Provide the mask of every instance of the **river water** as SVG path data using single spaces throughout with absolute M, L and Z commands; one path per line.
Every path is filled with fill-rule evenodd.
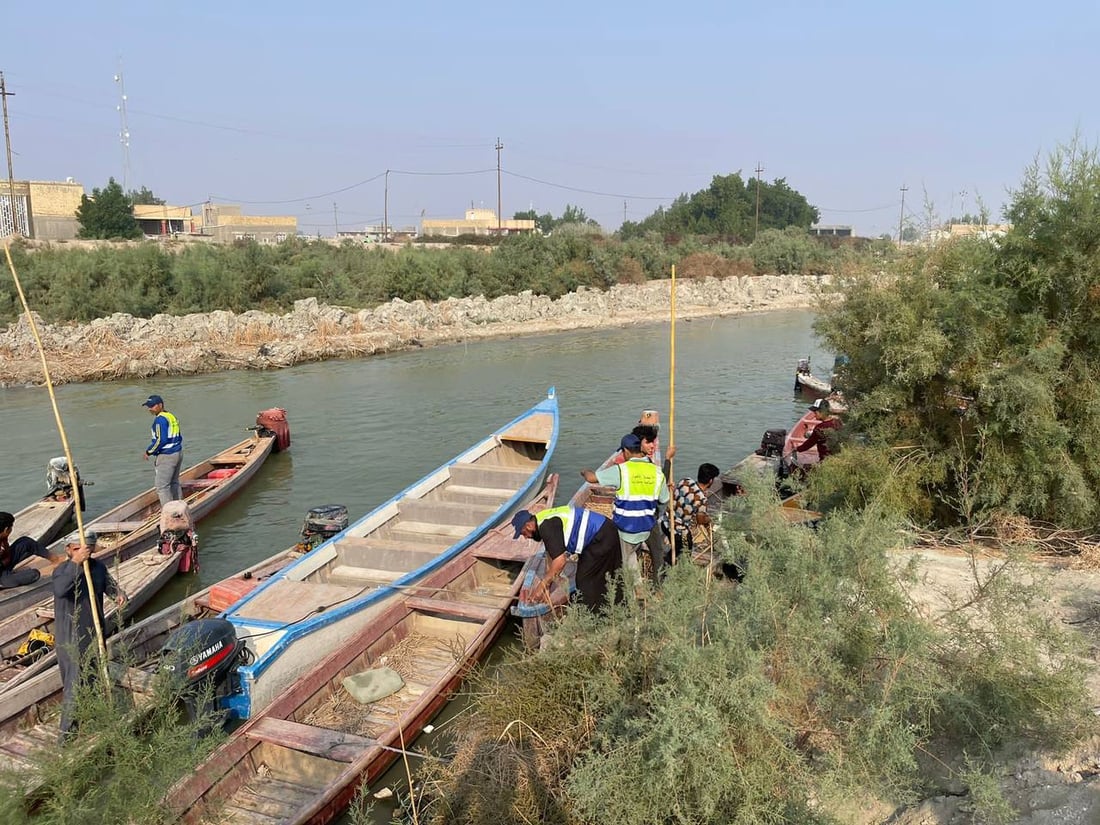
M 160 394 L 180 421 L 185 440 L 185 465 L 194 463 L 244 438 L 258 411 L 276 405 L 287 409 L 294 440 L 290 452 L 273 455 L 244 492 L 199 525 L 201 570 L 197 576 L 178 577 L 150 606 L 162 606 L 295 543 L 307 509 L 327 503 L 346 504 L 352 521 L 536 403 L 555 385 L 561 409 L 560 440 L 550 468 L 562 476 L 560 504 L 580 483 L 579 470 L 599 465 L 647 407 L 662 411 L 662 445 L 668 445 L 670 340 L 668 322 L 609 330 L 584 331 L 439 347 L 360 360 L 320 362 L 271 372 L 238 371 L 186 377 L 61 386 L 55 391 L 75 461 L 93 485 L 87 492 L 89 518 L 153 485 L 153 468 L 141 458 L 149 439 L 150 414 L 140 405 L 150 392 Z M 764 429 L 790 426 L 806 407 L 792 392 L 796 360 L 811 355 L 817 374 L 826 375 L 833 358 L 812 335 L 810 311 L 777 311 L 678 323 L 675 347 L 675 476 L 694 475 L 701 461 L 710 461 L 724 470 L 757 447 Z M 0 390 L 3 447 L 0 465 L 0 509 L 16 511 L 44 492 L 47 460 L 63 453 L 45 388 L 14 388 Z

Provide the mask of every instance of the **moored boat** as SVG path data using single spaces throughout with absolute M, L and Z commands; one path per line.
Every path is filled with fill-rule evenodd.
M 814 375 L 811 370 L 809 358 L 802 358 L 797 361 L 794 385 L 794 392 L 811 397 L 827 397 L 832 391 L 831 381 L 826 381 Z
M 235 692 L 224 701 L 230 713 L 244 719 L 263 708 L 295 679 L 370 623 L 389 599 L 446 563 L 519 508 L 519 504 L 544 481 L 558 437 L 558 401 L 552 387 L 548 397 L 486 438 L 404 490 L 276 576 L 226 611 L 238 639 L 245 640 L 251 661 L 237 669 Z
M 519 568 L 535 549 L 534 541 L 514 538 L 508 525 L 493 528 L 451 560 L 407 590 L 406 594 L 279 696 L 170 791 L 165 802 L 174 819 L 185 824 L 212 821 L 242 823 L 327 823 L 349 804 L 360 786 L 372 784 L 444 705 L 474 663 L 483 657 L 505 625 L 508 607 L 520 588 Z M 390 687 L 356 699 L 352 694 L 365 677 L 392 679 Z M 532 511 L 552 506 L 558 477 L 552 475 L 539 497 L 525 506 Z
M 284 410 L 274 409 L 259 412 L 252 436 L 181 472 L 180 479 L 185 501 L 194 520 L 200 520 L 235 495 L 252 477 L 277 445 L 289 447 L 289 431 Z M 97 533 L 98 541 L 95 556 L 109 565 L 115 561 L 122 562 L 144 550 L 158 536 L 161 506 L 155 489 L 151 488 L 90 521 L 84 521 L 84 530 Z M 0 620 L 41 601 L 50 594 L 50 574 L 53 568 L 65 558 L 64 549 L 73 533 L 49 545 L 50 559 L 37 557 L 27 562 L 42 571 L 42 577 L 33 584 L 0 590 Z

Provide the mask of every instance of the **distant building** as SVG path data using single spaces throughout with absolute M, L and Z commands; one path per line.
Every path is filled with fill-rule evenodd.
M 67 240 L 76 238 L 80 227 L 75 215 L 84 193 L 83 186 L 70 179 L 64 182 L 44 181 L 14 181 L 15 213 L 15 222 L 13 226 L 11 214 L 11 192 L 7 182 L 0 182 L 0 236 L 17 234 L 30 238 L 45 240 Z
M 528 219 L 518 219 L 498 220 L 495 209 L 473 208 L 465 211 L 465 218 L 422 219 L 421 236 L 434 236 L 455 237 L 466 234 L 481 235 L 531 233 L 536 232 L 536 221 Z
M 152 205 L 136 204 L 132 207 L 133 214 L 146 237 L 156 237 L 183 234 L 197 234 L 201 228 L 201 219 L 197 220 L 189 206 Z
M 216 243 L 232 243 L 236 241 L 248 240 L 263 244 L 281 243 L 297 235 L 297 218 L 293 216 L 260 216 L 242 215 L 240 206 L 232 205 L 216 205 L 207 203 L 202 207 L 202 233 L 211 236 Z
M 387 228 L 382 225 L 368 225 L 362 230 L 352 230 L 340 231 L 336 236 L 338 240 L 346 239 L 359 241 L 365 244 L 386 242 L 397 243 L 403 243 L 416 238 L 418 234 L 416 227 L 411 226 L 398 228 L 391 226 Z
M 964 223 L 962 224 L 950 224 L 939 229 L 933 230 L 929 233 L 929 240 L 934 243 L 940 241 L 968 237 L 975 237 L 987 239 L 1003 236 L 1013 227 L 1009 224 L 974 224 Z
M 853 228 L 848 225 L 829 225 L 813 224 L 809 230 L 809 234 L 815 236 L 842 237 L 853 237 Z

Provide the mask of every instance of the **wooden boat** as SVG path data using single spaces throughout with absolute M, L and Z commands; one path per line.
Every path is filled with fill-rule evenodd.
M 327 823 L 348 805 L 360 785 L 373 783 L 444 705 L 474 663 L 483 657 L 505 625 L 508 607 L 518 592 L 520 567 L 536 548 L 530 539 L 513 539 L 510 525 L 493 528 L 442 567 L 423 579 L 366 627 L 302 677 L 169 792 L 165 802 L 175 821 L 186 823 Z M 342 686 L 342 679 L 384 664 L 399 672 L 404 684 L 395 693 L 368 704 L 359 704 Z M 539 497 L 525 506 L 533 511 L 552 506 L 558 477 L 552 475 Z
M 259 423 L 252 436 L 221 452 L 182 471 L 180 477 L 184 495 L 193 519 L 197 521 L 209 514 L 239 491 L 250 480 L 273 450 L 279 435 Z M 98 537 L 96 557 L 111 566 L 114 561 L 122 562 L 146 548 L 159 534 L 160 502 L 155 490 L 151 488 L 93 520 L 84 522 L 84 530 L 95 532 Z M 49 545 L 50 560 L 37 557 L 28 561 L 44 573 L 37 582 L 21 587 L 0 589 L 0 620 L 39 602 L 50 595 L 50 574 L 53 568 L 65 558 L 64 547 L 74 533 Z M 271 413 L 266 411 L 257 417 L 257 421 Z
M 72 519 L 78 497 L 82 499 L 84 484 L 78 478 L 76 494 L 66 471 L 63 478 L 59 477 L 58 467 L 68 465 L 63 457 L 51 459 L 47 473 L 47 483 L 49 490 L 42 498 L 14 514 L 15 520 L 11 534 L 13 539 L 22 536 L 27 536 L 47 545 L 56 538 Z
M 794 386 L 794 392 L 811 397 L 827 397 L 832 391 L 831 381 L 826 381 L 815 376 L 811 371 L 809 358 L 802 358 L 797 362 Z
M 117 690 L 128 693 L 130 703 L 136 708 L 142 707 L 151 696 L 161 651 L 169 635 L 186 622 L 215 615 L 230 602 L 302 556 L 301 544 L 296 544 L 222 581 L 203 589 L 123 630 L 107 640 L 109 662 L 108 667 L 115 681 Z M 55 657 L 39 660 L 8 685 L 0 697 L 0 769 L 26 774 L 34 771 L 33 752 L 41 747 L 56 748 L 58 724 L 56 712 L 62 697 L 62 684 Z M 37 787 L 26 787 L 25 792 L 33 792 Z
M 558 436 L 558 402 L 552 387 L 546 399 L 447 463 L 404 490 L 276 576 L 226 611 L 225 616 L 235 627 L 237 638 L 245 639 L 253 660 L 238 669 L 239 689 L 224 704 L 232 715 L 246 719 L 271 701 L 295 679 L 371 622 L 387 599 L 442 566 L 519 508 L 519 504 L 543 483 Z

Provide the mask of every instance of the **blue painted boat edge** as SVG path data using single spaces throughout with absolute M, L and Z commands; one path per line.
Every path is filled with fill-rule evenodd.
M 526 484 L 515 492 L 498 510 L 459 541 L 433 560 L 386 585 L 328 611 L 293 625 L 264 655 L 251 664 L 237 668 L 240 692 L 224 699 L 222 705 L 238 718 L 247 719 L 251 713 L 251 686 L 279 657 L 291 643 L 396 593 L 402 588 L 433 572 L 454 558 L 500 522 L 530 495 L 531 490 L 544 482 L 559 438 L 560 414 L 555 389 L 551 386 L 546 399 L 492 433 L 489 438 L 497 436 L 534 414 L 550 412 L 554 418 L 544 457 Z M 356 525 L 397 499 L 438 471 L 455 463 L 465 454 L 484 442 L 479 441 L 359 520 Z M 285 624 L 239 617 L 237 626 L 261 627 L 280 630 Z M 246 597 L 222 614 L 224 618 L 247 602 Z M 342 534 L 328 541 L 337 541 Z
M 406 497 L 409 491 L 423 483 L 434 474 L 458 462 L 461 457 L 481 444 L 505 431 L 524 419 L 540 412 L 551 412 L 554 417 L 552 440 L 548 445 L 547 456 L 551 455 L 557 441 L 560 415 L 556 394 L 556 387 L 548 388 L 547 397 L 488 436 L 472 445 L 447 462 L 434 469 L 361 517 L 342 531 L 328 539 L 310 552 L 269 578 L 259 586 L 220 613 L 219 617 L 231 621 L 235 620 L 250 624 L 260 624 L 238 614 L 242 608 L 276 582 L 286 578 L 298 565 L 307 563 L 310 558 L 329 545 L 342 539 L 380 511 Z

